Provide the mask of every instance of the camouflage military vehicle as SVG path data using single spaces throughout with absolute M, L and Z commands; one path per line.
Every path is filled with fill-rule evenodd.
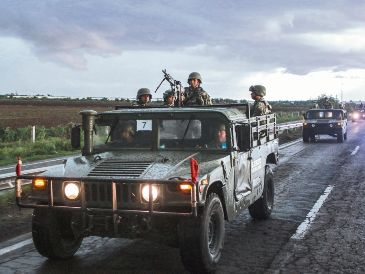
M 82 131 L 75 129 L 72 134 L 72 145 L 78 147 L 82 138 L 82 156 L 68 158 L 63 168 L 57 171 L 49 171 L 39 176 L 18 176 L 16 188 L 17 203 L 21 207 L 35 208 L 32 223 L 32 233 L 35 246 L 40 254 L 51 259 L 70 259 L 80 246 L 83 238 L 91 235 L 130 238 L 148 238 L 179 247 L 183 264 L 190 271 L 202 273 L 214 270 L 222 253 L 225 234 L 225 221 L 231 221 L 247 208 L 253 218 L 262 219 L 268 218 L 273 208 L 274 196 L 274 182 L 270 164 L 277 164 L 278 148 L 275 114 L 249 118 L 235 105 L 176 108 L 143 107 L 124 108 L 98 113 L 92 110 L 82 111 Z M 31 193 L 25 197 L 22 185 L 25 179 L 32 180 Z M 225 131 L 226 139 L 217 145 L 216 128 Z
M 337 142 L 341 143 L 347 139 L 347 114 L 346 110 L 340 109 L 312 109 L 307 111 L 304 115 L 303 130 L 302 134 L 303 142 L 315 141 L 315 135 L 329 135 L 337 138 Z

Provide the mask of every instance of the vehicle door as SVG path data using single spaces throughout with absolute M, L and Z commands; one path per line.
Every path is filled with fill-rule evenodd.
M 251 153 L 250 148 L 251 139 L 250 141 L 250 129 L 248 125 L 243 124 L 239 124 L 235 126 L 234 134 L 235 144 L 233 160 L 234 162 L 234 190 L 235 198 L 237 201 L 244 197 L 252 191 L 251 179 L 251 172 L 250 163 L 251 165 L 250 157 Z

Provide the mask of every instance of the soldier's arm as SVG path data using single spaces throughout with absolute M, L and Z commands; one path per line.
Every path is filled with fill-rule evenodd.
M 260 104 L 259 102 L 254 110 L 254 115 L 252 116 L 260 116 L 265 114 L 266 112 L 266 105 L 262 102 L 260 102 Z

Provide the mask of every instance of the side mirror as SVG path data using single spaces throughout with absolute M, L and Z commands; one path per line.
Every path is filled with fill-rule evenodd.
M 71 132 L 71 147 L 74 149 L 79 149 L 81 146 L 80 140 L 81 138 L 81 130 L 80 125 L 75 125 L 77 126 L 72 127 Z

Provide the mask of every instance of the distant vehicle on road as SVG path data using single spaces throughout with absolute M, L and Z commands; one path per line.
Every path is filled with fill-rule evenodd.
M 351 112 L 351 118 L 352 122 L 356 122 L 360 120 L 365 120 L 365 113 L 364 109 L 357 109 Z
M 337 138 L 337 142 L 341 143 L 347 139 L 347 114 L 346 110 L 340 109 L 309 109 L 304 115 L 303 130 L 302 134 L 303 142 L 307 143 L 310 141 L 315 142 L 315 135 L 329 135 Z
M 250 106 L 241 105 L 173 108 L 146 107 L 121 108 L 100 113 L 90 110 L 82 112 L 83 147 L 81 156 L 69 158 L 61 172 L 47 172 L 39 176 L 18 176 L 16 190 L 17 202 L 20 207 L 34 208 L 32 224 L 33 241 L 39 253 L 51 259 L 70 259 L 78 249 L 83 238 L 90 235 L 131 238 L 148 238 L 179 247 L 183 264 L 190 271 L 200 273 L 213 271 L 217 266 L 223 249 L 225 220 L 230 221 L 247 208 L 254 219 L 267 219 L 272 212 L 274 200 L 274 182 L 270 164 L 276 164 L 278 155 L 278 137 L 275 114 L 253 117 L 249 117 L 241 108 Z M 22 197 L 22 179 L 32 179 L 31 193 L 26 198 Z M 79 148 L 81 132 L 76 127 L 72 133 L 72 145 Z

